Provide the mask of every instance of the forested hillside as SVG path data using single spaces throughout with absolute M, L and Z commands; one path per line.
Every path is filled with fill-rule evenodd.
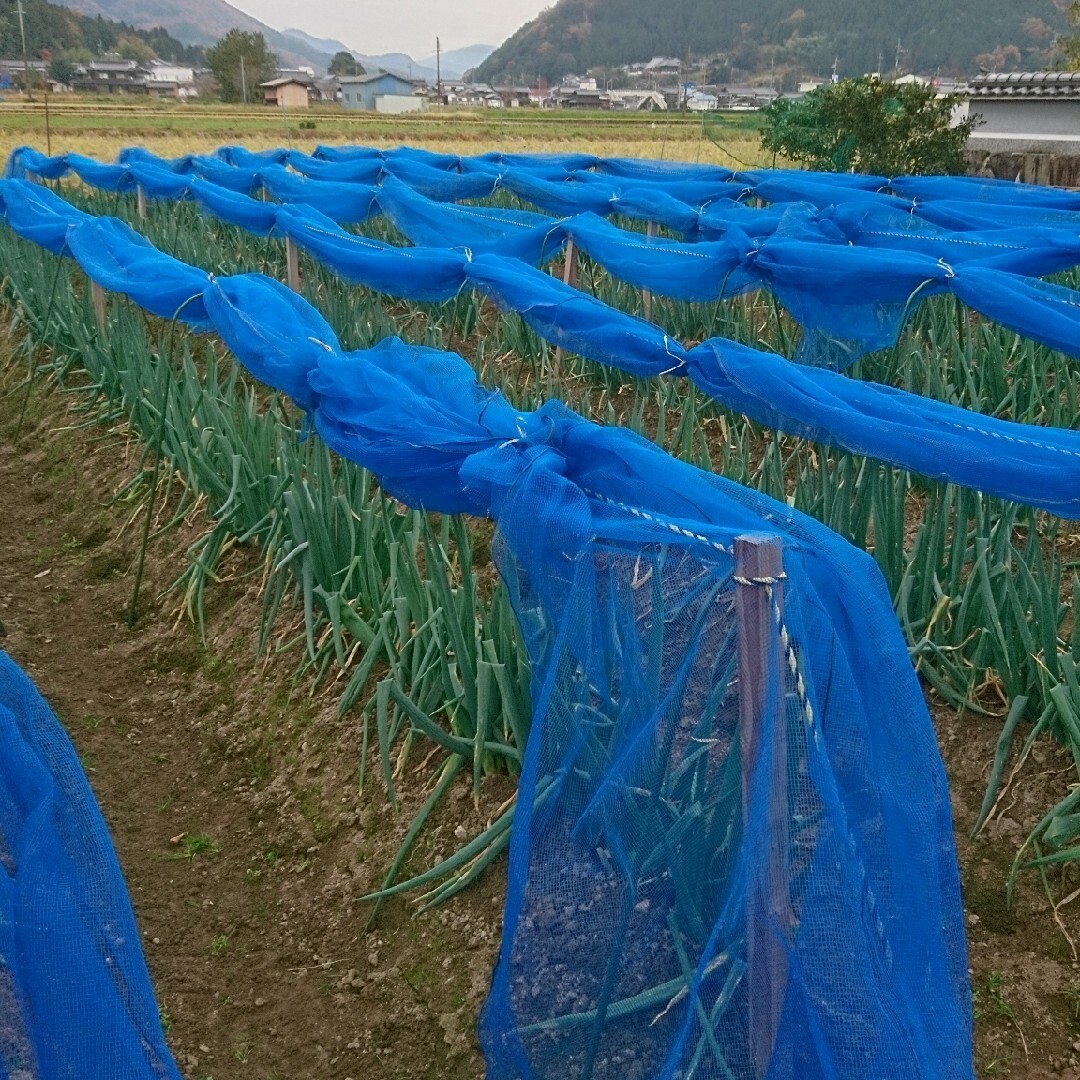
M 1054 37 L 1067 29 L 1068 0 L 830 0 L 669 0 L 663 4 L 638 0 L 561 0 L 515 33 L 477 69 L 477 76 L 487 81 L 555 81 L 568 72 L 580 73 L 597 66 L 616 66 L 664 54 L 687 61 L 691 70 L 701 57 L 716 53 L 718 74 L 731 78 L 775 70 L 781 78 L 830 73 L 835 60 L 841 76 L 894 68 L 899 44 L 901 70 L 948 74 L 974 74 L 980 65 L 995 71 L 1042 66 L 1051 61 Z
M 139 29 L 127 24 L 98 17 L 85 16 L 69 8 L 39 0 L 23 0 L 27 53 L 36 59 L 44 49 L 54 56 L 90 57 L 116 50 L 135 59 L 143 59 L 155 55 L 164 60 L 187 64 L 201 64 L 204 59 L 204 49 L 189 46 L 170 36 L 163 28 Z M 22 44 L 14 0 L 0 0 L 0 57 L 18 57 L 22 55 Z

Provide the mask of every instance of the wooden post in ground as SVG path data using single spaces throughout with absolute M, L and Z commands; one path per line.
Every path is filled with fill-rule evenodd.
M 106 323 L 105 292 L 101 285 L 91 279 L 90 283 L 91 293 L 91 297 L 97 323 L 100 331 L 104 332 Z
M 144 189 L 141 184 L 136 187 L 137 215 L 140 220 L 145 220 L 147 216 L 147 203 Z
M 788 764 L 785 695 L 786 658 L 779 628 L 783 610 L 783 572 L 781 540 L 776 536 L 759 534 L 739 536 L 734 543 L 742 781 L 744 826 L 749 826 L 751 815 L 765 815 L 754 822 L 755 829 L 765 828 L 756 838 L 757 857 L 762 860 L 748 874 L 746 905 L 746 934 L 749 1023 L 748 1041 L 754 1077 L 767 1075 L 775 1044 L 788 978 L 788 967 L 784 940 L 792 930 L 788 866 Z M 763 766 L 768 768 L 767 776 L 760 775 Z
M 563 283 L 577 289 L 578 281 L 578 271 L 576 245 L 573 237 L 568 237 L 564 252 Z M 561 365 L 564 354 L 562 347 L 558 346 L 555 351 L 554 364 L 557 371 L 561 370 Z
M 651 322 L 652 294 L 651 290 L 643 289 L 642 294 L 644 318 Z M 648 240 L 654 239 L 657 235 L 658 231 L 657 223 L 650 220 L 647 224 L 646 236 Z
M 291 237 L 286 237 L 285 245 L 287 274 L 287 284 L 291 290 L 300 293 L 300 280 L 298 260 L 298 250 Z

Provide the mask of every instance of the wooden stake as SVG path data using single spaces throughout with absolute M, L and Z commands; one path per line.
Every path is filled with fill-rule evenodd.
M 285 246 L 286 253 L 287 281 L 289 288 L 296 292 L 300 293 L 300 280 L 298 260 L 298 250 L 291 237 L 286 237 Z
M 105 292 L 101 285 L 91 279 L 91 296 L 97 323 L 100 331 L 104 332 L 106 324 Z
M 787 736 L 785 702 L 785 657 L 779 631 L 783 609 L 782 547 L 779 537 L 759 534 L 736 537 L 735 544 L 740 735 L 744 824 L 748 822 L 752 810 L 766 813 L 765 847 L 757 849 L 766 862 L 751 873 L 748 882 L 746 917 L 750 1057 L 755 1077 L 765 1077 L 772 1059 L 788 977 L 785 941 L 792 929 L 788 865 Z M 755 785 L 763 782 L 758 769 L 764 754 L 768 754 L 767 806 L 751 805 Z
M 137 209 L 137 215 L 140 220 L 145 220 L 147 216 L 147 205 L 145 191 L 141 184 L 136 187 Z
M 567 240 L 564 257 L 563 283 L 572 287 L 576 288 L 578 284 L 578 269 L 577 262 L 576 247 L 574 239 L 572 237 Z
M 642 294 L 644 319 L 651 322 L 652 293 L 651 290 L 643 289 Z M 657 235 L 658 229 L 656 222 L 650 220 L 647 223 L 647 229 L 646 236 L 648 240 L 654 239 Z
M 577 289 L 578 281 L 578 272 L 576 248 L 574 240 L 571 236 L 567 241 L 564 253 L 563 283 Z M 556 370 L 561 370 L 561 365 L 564 354 L 562 347 L 558 346 L 555 353 L 554 362 Z

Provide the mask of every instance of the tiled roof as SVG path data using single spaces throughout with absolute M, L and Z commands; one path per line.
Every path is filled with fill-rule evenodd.
M 1016 72 L 983 74 L 971 80 L 970 93 L 972 98 L 1031 99 L 1080 99 L 1080 72 Z

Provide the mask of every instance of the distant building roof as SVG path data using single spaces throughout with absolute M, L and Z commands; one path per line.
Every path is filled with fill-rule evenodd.
M 392 78 L 400 82 L 412 84 L 418 81 L 387 71 L 379 71 L 362 75 L 350 75 L 339 76 L 339 82 L 343 84 L 361 84 L 373 82 L 387 77 Z
M 1015 72 L 981 74 L 970 81 L 970 94 L 974 98 L 1080 99 L 1080 72 L 1063 71 Z
M 299 85 L 306 88 L 311 85 L 312 80 L 297 76 L 289 76 L 274 79 L 258 84 L 260 88 L 273 88 L 291 84 Z
M 644 71 L 673 70 L 681 70 L 682 65 L 681 61 L 675 58 L 667 57 L 654 57 L 644 67 Z

